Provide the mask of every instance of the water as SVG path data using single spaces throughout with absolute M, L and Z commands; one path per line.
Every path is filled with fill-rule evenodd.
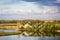
M 24 36 L 20 37 L 17 35 L 13 35 L 11 36 L 4 36 L 0 37 L 0 40 L 60 40 L 60 38 L 56 37 L 22 37 Z
M 60 40 L 60 38 L 56 37 L 23 37 L 25 36 L 20 37 L 20 35 L 14 35 L 10 36 L 0 36 L 0 40 Z M 0 30 L 0 32 L 17 32 L 17 30 Z
M 17 30 L 0 30 L 0 32 L 17 32 Z

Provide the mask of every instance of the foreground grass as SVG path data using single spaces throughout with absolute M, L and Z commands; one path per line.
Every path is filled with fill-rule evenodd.
M 17 35 L 21 33 L 18 32 L 0 32 L 0 36 L 6 36 L 13 35 Z
M 0 36 L 19 35 L 22 34 L 22 36 L 27 36 L 19 32 L 0 32 Z M 60 33 L 51 34 L 52 36 L 49 36 L 48 34 L 50 34 L 49 32 L 47 35 L 44 35 L 49 37 L 55 37 L 55 35 L 58 37 L 58 36 L 60 36 Z M 29 35 L 29 36 L 34 36 L 34 33 L 32 35 Z M 38 35 L 38 36 L 41 36 L 41 35 Z M 36 35 L 35 35 L 36 36 Z M 42 35 L 43 36 L 43 35 Z M 54 35 L 54 36 L 53 36 Z

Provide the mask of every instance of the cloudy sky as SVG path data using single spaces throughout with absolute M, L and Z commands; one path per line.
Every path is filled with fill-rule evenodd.
M 60 20 L 60 0 L 0 0 L 0 20 L 16 20 L 29 19 L 33 19 L 46 20 Z

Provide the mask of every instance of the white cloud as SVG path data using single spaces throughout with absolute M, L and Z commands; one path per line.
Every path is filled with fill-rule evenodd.
M 37 4 L 36 4 L 33 2 L 20 2 L 20 3 L 12 5 L 2 5 L 4 6 L 0 7 L 1 9 L 0 10 L 0 14 L 3 13 L 33 13 L 31 12 L 35 10 L 37 11 L 38 9 L 39 9 Z M 36 9 L 37 9 L 37 10 L 36 10 Z
M 48 13 L 58 13 L 58 8 L 54 6 L 44 6 L 40 4 L 39 6 L 36 2 L 30 2 L 20 1 L 19 3 L 10 5 L 0 5 L 0 14 L 4 13 L 2 14 L 7 13 L 14 14 L 12 13 L 17 14 L 18 13 L 19 14 L 33 13 L 31 14 L 35 13 L 45 14 Z
M 8 19 L 60 19 L 60 14 L 56 14 L 60 11 L 57 10 L 59 10 L 57 6 L 47 6 L 39 4 L 36 3 L 38 2 L 32 2 L 20 1 L 20 2 L 13 4 L 1 5 L 0 6 L 0 19 L 5 19 L 3 20 Z M 19 14 L 17 15 L 11 15 L 13 14 Z M 1 13 L 2 14 L 4 15 L 2 17 Z M 25 14 L 27 15 L 22 15 L 24 14 Z M 3 14 L 8 14 L 6 15 Z M 20 13 L 21 15 L 19 15 Z M 58 0 L 58 2 L 59 2 L 59 1 Z M 30 13 L 30 14 L 29 15 L 29 13 Z M 37 14 L 39 15 L 36 15 Z
M 44 11 L 42 12 L 46 14 L 47 13 L 58 13 L 58 8 L 55 6 L 44 6 Z

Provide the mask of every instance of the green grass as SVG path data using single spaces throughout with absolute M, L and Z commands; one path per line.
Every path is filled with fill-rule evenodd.
M 17 26 L 17 24 L 0 24 L 0 26 Z
M 0 32 L 0 36 L 4 36 L 13 35 L 17 35 L 21 33 L 18 32 Z

